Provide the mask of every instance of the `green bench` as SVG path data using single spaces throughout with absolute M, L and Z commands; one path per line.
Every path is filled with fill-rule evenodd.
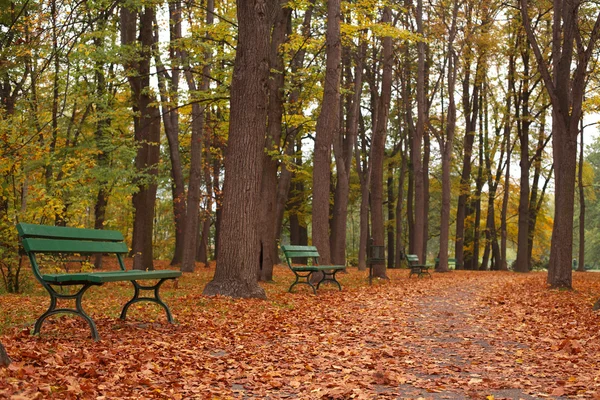
M 289 288 L 289 293 L 296 284 L 307 284 L 313 289 L 314 295 L 321 284 L 325 282 L 331 282 L 336 284 L 341 291 L 341 286 L 335 277 L 336 273 L 344 269 L 345 265 L 319 265 L 318 261 L 319 255 L 316 246 L 283 245 L 281 247 L 289 267 L 295 275 L 296 279 Z M 312 274 L 316 272 L 322 272 L 322 276 L 316 287 L 310 282 Z M 308 263 L 305 265 L 292 265 L 293 258 L 307 258 Z
M 128 253 L 128 248 L 121 233 L 117 231 L 74 228 L 18 223 L 17 229 L 24 249 L 29 258 L 35 277 L 50 294 L 50 305 L 47 311 L 36 320 L 33 334 L 38 334 L 45 319 L 50 316 L 60 313 L 71 313 L 82 317 L 89 324 L 93 340 L 100 340 L 95 323 L 84 311 L 82 305 L 82 296 L 91 286 L 100 286 L 107 282 L 130 281 L 134 289 L 133 297 L 123 307 L 120 318 L 125 319 L 129 307 L 135 303 L 144 301 L 158 304 L 165 310 L 168 321 L 173 324 L 173 318 L 169 309 L 159 296 L 159 289 L 166 280 L 178 278 L 182 272 L 173 270 L 144 271 L 140 270 L 126 270 L 122 256 Z M 63 265 L 81 264 L 85 262 L 87 257 L 97 254 L 115 254 L 121 270 L 111 271 L 72 272 L 50 271 L 54 273 L 43 273 L 39 264 L 53 263 L 51 257 Z M 57 302 L 64 299 L 75 300 L 75 308 L 57 308 Z M 138 280 L 154 280 L 154 285 L 141 285 Z M 140 296 L 141 291 L 153 291 L 153 296 Z M 73 286 L 72 290 L 64 290 L 69 286 Z
M 413 254 L 406 254 L 406 258 L 410 269 L 409 278 L 413 275 L 417 275 L 418 277 L 422 277 L 426 275 L 432 277 L 429 272 L 429 268 L 435 265 L 431 264 L 421 264 L 417 255 Z
M 459 262 L 458 264 L 455 258 L 449 258 L 448 261 L 448 265 L 449 269 L 456 269 L 457 266 L 460 266 Z M 436 269 L 439 264 L 439 258 L 436 258 L 435 261 L 435 263 Z

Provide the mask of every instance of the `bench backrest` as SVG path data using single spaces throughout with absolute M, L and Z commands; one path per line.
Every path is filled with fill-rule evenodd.
M 281 248 L 286 258 L 287 263 L 290 268 L 292 268 L 292 259 L 297 258 L 307 258 L 312 259 L 312 265 L 318 265 L 319 254 L 315 246 L 288 245 L 282 245 Z
M 109 254 L 116 254 L 121 269 L 125 270 L 122 254 L 127 254 L 129 250 L 123 236 L 119 231 L 76 228 L 19 223 L 17 228 L 23 247 L 31 262 L 35 275 L 39 278 L 40 272 L 36 257 L 36 253 L 45 254 L 79 254 L 83 255 L 108 253 Z
M 413 254 L 406 254 L 406 258 L 409 264 L 419 264 L 419 259 L 417 255 Z

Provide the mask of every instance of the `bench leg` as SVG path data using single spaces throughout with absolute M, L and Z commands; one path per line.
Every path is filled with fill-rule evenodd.
M 34 334 L 39 334 L 43 323 L 46 318 L 53 315 L 61 313 L 68 313 L 81 316 L 88 324 L 91 330 L 92 337 L 95 341 L 99 341 L 99 335 L 95 323 L 84 311 L 82 307 L 82 296 L 87 289 L 98 284 L 87 283 L 80 288 L 77 293 L 67 295 L 56 292 L 52 286 L 48 285 L 43 285 L 49 293 L 51 298 L 48 310 L 37 319 L 34 328 Z M 64 308 L 57 308 L 57 299 L 75 299 L 76 305 L 76 309 Z
M 337 272 L 341 271 L 339 270 L 334 270 L 331 272 L 321 271 L 323 272 L 323 276 L 321 280 L 318 283 L 316 288 L 318 289 L 320 286 L 320 284 L 326 281 L 330 282 L 334 282 L 338 287 L 340 291 L 342 290 L 340 284 L 337 280 L 335 276 Z
M 316 289 L 312 283 L 310 282 L 310 278 L 313 272 L 309 272 L 309 273 L 305 275 L 301 274 L 296 271 L 292 271 L 294 272 L 296 276 L 296 280 L 295 281 L 290 287 L 288 291 L 289 292 L 291 293 L 294 286 L 298 284 L 305 284 L 309 285 L 312 289 L 314 294 L 316 295 Z
M 131 281 L 134 287 L 134 294 L 131 300 L 126 303 L 123 308 L 119 319 L 125 320 L 128 308 L 133 304 L 144 301 L 151 302 L 159 305 L 165 310 L 168 322 L 173 324 L 174 322 L 172 315 L 169 308 L 162 300 L 159 295 L 159 290 L 161 285 L 167 280 L 172 278 L 163 278 L 156 284 L 152 286 L 145 286 L 141 285 L 136 281 Z M 140 297 L 141 290 L 152 290 L 154 293 L 154 297 Z

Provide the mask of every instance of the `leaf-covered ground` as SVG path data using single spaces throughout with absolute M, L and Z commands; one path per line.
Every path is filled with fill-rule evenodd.
M 29 335 L 33 323 L 48 305 L 48 297 L 34 285 L 27 295 L 0 295 L 0 326 L 6 327 L 0 338 L 14 362 L 8 368 L 0 369 L 0 398 L 24 399 L 51 398 L 280 399 L 386 399 L 477 399 L 600 398 L 600 362 L 599 315 L 591 309 L 600 292 L 600 273 L 574 273 L 575 291 L 549 291 L 545 286 L 545 275 L 456 271 L 446 274 L 434 274 L 433 279 L 408 279 L 408 270 L 389 270 L 391 281 L 378 281 L 369 287 L 365 272 L 351 271 L 341 276 L 343 292 L 326 285 L 316 297 L 301 285 L 294 294 L 286 293 L 293 278 L 287 269 L 275 267 L 276 283 L 264 284 L 268 301 L 205 297 L 200 294 L 215 269 L 199 267 L 195 273 L 163 286 L 163 294 L 179 324 L 169 325 L 160 309 L 153 305 L 141 305 L 131 310 L 127 321 L 118 320 L 120 308 L 132 293 L 128 283 L 112 283 L 88 291 L 83 306 L 96 321 L 102 341 L 91 341 L 87 324 L 69 316 L 48 318 L 39 337 Z

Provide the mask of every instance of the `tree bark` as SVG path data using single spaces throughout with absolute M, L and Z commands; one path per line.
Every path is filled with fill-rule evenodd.
M 517 104 L 517 118 L 518 134 L 520 142 L 520 179 L 518 231 L 517 254 L 514 270 L 517 272 L 529 272 L 530 268 L 528 255 L 529 241 L 529 206 L 530 189 L 529 174 L 530 165 L 529 158 L 529 133 L 530 119 L 529 103 L 530 95 L 529 53 L 527 49 L 522 53 L 523 71 L 523 77 L 521 80 L 521 90 Z M 520 102 L 520 114 L 518 112 L 518 105 Z
M 226 172 L 223 190 L 223 213 L 215 275 L 204 289 L 203 294 L 250 298 L 266 298 L 264 289 L 258 285 L 257 272 L 259 268 L 260 246 L 260 194 L 262 170 L 264 159 L 264 137 L 267 121 L 270 34 L 271 24 L 270 16 L 277 4 L 275 1 L 237 1 L 238 28 L 239 34 L 231 90 L 229 138 L 225 159 L 225 168 Z
M 580 142 L 580 147 L 578 171 L 579 208 L 579 258 L 578 272 L 586 272 L 585 265 L 585 213 L 586 209 L 585 196 L 583 180 L 583 173 L 584 147 L 583 136 L 584 132 L 583 127 L 583 119 L 581 119 L 580 124 L 581 137 Z
M 128 77 L 132 92 L 134 110 L 138 116 L 134 117 L 135 139 L 138 145 L 135 163 L 136 170 L 140 175 L 137 179 L 136 185 L 139 189 L 133 196 L 132 200 L 135 211 L 131 254 L 134 260 L 133 269 L 153 269 L 153 224 L 157 185 L 160 137 L 160 113 L 156 105 L 156 99 L 149 88 L 151 50 L 155 42 L 152 25 L 155 17 L 155 11 L 153 6 L 143 7 L 140 17 L 139 43 L 141 48 L 137 59 L 126 59 L 124 65 L 127 70 L 135 70 L 139 72 Z M 122 7 L 121 12 L 121 42 L 125 45 L 133 45 L 135 41 L 136 30 L 137 12 Z
M 417 123 L 412 146 L 412 157 L 415 200 L 414 208 L 415 212 L 414 218 L 413 247 L 412 252 L 420 257 L 422 263 L 426 261 L 422 259 L 424 250 L 424 239 L 426 211 L 425 206 L 425 189 L 422 152 L 422 147 L 426 121 L 425 118 L 426 107 L 425 78 L 425 42 L 423 37 L 417 44 L 417 88 L 416 92 L 417 104 Z M 417 7 L 416 17 L 417 27 L 417 33 L 422 36 L 424 35 L 423 22 L 423 0 L 417 0 Z
M 7 367 L 11 362 L 11 360 L 6 351 L 2 343 L 0 343 L 0 367 Z
M 258 277 L 262 281 L 272 281 L 274 265 L 278 259 L 276 238 L 277 228 L 277 216 L 276 212 L 279 160 L 274 154 L 281 154 L 281 137 L 284 108 L 284 93 L 285 73 L 283 57 L 281 47 L 286 41 L 290 29 L 292 9 L 280 3 L 277 8 L 271 39 L 270 58 L 269 99 L 267 117 L 268 123 L 265 142 L 265 151 L 261 186 L 262 200 L 261 213 L 261 263 Z
M 554 221 L 547 282 L 554 288 L 568 288 L 572 287 L 573 222 L 578 127 L 582 112 L 583 97 L 585 92 L 589 62 L 600 33 L 600 12 L 597 16 L 593 28 L 588 37 L 587 47 L 585 47 L 579 29 L 579 1 L 554 0 L 552 47 L 552 72 L 547 64 L 534 33 L 528 13 L 527 0 L 521 0 L 521 15 L 526 33 L 552 104 L 553 152 L 556 188 Z
M 312 219 L 312 235 L 313 243 L 318 249 L 320 255 L 319 260 L 321 264 L 329 264 L 331 260 L 330 239 L 329 233 L 330 221 L 329 214 L 330 204 L 331 166 L 331 157 L 333 140 L 337 140 L 340 129 L 339 113 L 340 91 L 340 73 L 341 51 L 340 28 L 341 21 L 340 0 L 328 0 L 327 5 L 326 68 L 324 82 L 324 92 L 321 107 L 316 126 L 316 135 L 314 151 L 313 184 Z
M 179 145 L 179 105 L 180 57 L 176 53 L 176 48 L 181 37 L 181 1 L 169 2 L 169 18 L 170 44 L 169 49 L 170 75 L 163 64 L 159 52 L 155 53 L 159 91 L 160 95 L 164 130 L 168 141 L 171 166 L 171 187 L 173 203 L 173 211 L 175 234 L 175 244 L 174 253 L 170 265 L 176 265 L 182 262 L 183 254 L 184 228 L 186 220 L 186 212 L 185 189 L 182 163 Z M 158 36 L 158 24 L 155 23 L 155 36 Z
M 185 214 L 186 219 L 183 229 L 183 246 L 181 258 L 182 262 L 181 270 L 185 272 L 193 272 L 195 268 L 195 263 L 198 250 L 199 226 L 199 211 L 201 199 L 201 187 L 203 170 L 202 163 L 203 141 L 205 126 L 206 107 L 196 100 L 192 105 L 192 123 L 191 152 L 189 180 Z M 208 49 L 204 55 L 206 61 L 203 67 L 199 91 L 206 92 L 210 89 L 211 62 L 212 54 Z M 186 81 L 192 93 L 197 92 L 196 82 L 189 64 L 188 56 L 184 51 L 182 57 L 185 64 L 184 68 Z M 210 27 L 214 22 L 214 0 L 208 0 L 206 7 L 206 24 Z M 207 187 L 210 182 L 206 182 Z
M 381 87 L 381 93 L 378 99 L 376 114 L 377 115 L 375 123 L 371 146 L 370 165 L 371 163 L 370 191 L 371 213 L 371 224 L 373 243 L 374 246 L 385 246 L 385 235 L 383 205 L 383 181 L 384 177 L 383 172 L 385 152 L 385 145 L 387 134 L 387 128 L 391 98 L 391 93 L 393 66 L 393 59 L 392 38 L 388 36 L 382 39 L 383 53 L 383 69 Z M 373 266 L 373 276 L 376 277 L 387 279 L 386 268 L 385 263 Z M 386 6 L 383 10 L 382 23 L 391 25 L 392 17 L 391 8 Z
M 348 82 L 353 82 L 352 95 L 348 96 L 347 106 L 348 112 L 345 132 L 334 139 L 334 150 L 337 175 L 332 219 L 331 246 L 332 263 L 336 265 L 346 265 L 346 247 L 348 210 L 350 186 L 350 175 L 355 145 L 358 133 L 358 127 L 359 109 L 362 92 L 363 62 L 366 44 L 362 42 L 359 46 L 359 53 L 356 57 L 356 64 L 353 77 L 349 71 Z M 347 67 L 350 69 L 350 59 Z
M 448 108 L 446 124 L 446 129 L 443 136 L 439 139 L 442 161 L 442 194 L 440 220 L 440 239 L 438 260 L 438 264 L 436 268 L 437 272 L 449 272 L 449 267 L 448 263 L 449 253 L 450 223 L 451 199 L 451 166 L 453 151 L 453 144 L 456 131 L 456 110 L 455 91 L 457 76 L 457 67 L 456 62 L 458 58 L 454 50 L 454 41 L 457 29 L 457 17 L 459 5 L 459 1 L 454 1 L 453 6 L 452 21 L 450 27 L 446 53 L 447 63 Z

